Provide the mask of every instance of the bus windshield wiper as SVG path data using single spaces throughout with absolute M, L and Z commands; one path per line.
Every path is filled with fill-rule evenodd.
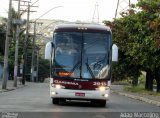
M 93 76 L 91 77 L 95 79 L 95 77 L 89 65 L 87 64 L 89 63 L 85 63 L 87 67 L 87 70 L 88 68 L 90 75 Z
M 91 69 L 88 63 L 88 56 L 87 58 L 87 62 L 85 63 L 87 67 L 87 70 L 88 68 L 90 75 L 93 77 L 91 78 L 95 78 L 95 77 L 92 70 Z
M 79 65 L 80 65 L 80 61 L 78 61 L 74 66 L 71 71 L 72 74 Z M 70 73 L 69 76 L 71 75 Z

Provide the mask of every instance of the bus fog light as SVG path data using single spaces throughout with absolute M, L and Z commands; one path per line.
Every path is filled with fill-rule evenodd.
M 102 95 L 107 98 L 110 96 L 107 94 Z
M 56 95 L 58 93 L 54 92 L 51 92 L 52 95 Z

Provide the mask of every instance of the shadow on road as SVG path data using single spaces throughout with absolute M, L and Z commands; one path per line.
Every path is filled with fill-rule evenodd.
M 66 102 L 62 101 L 58 102 L 60 103 L 56 105 L 62 106 L 66 106 L 69 107 L 67 106 L 74 107 L 72 106 L 76 107 L 74 106 L 79 107 L 90 107 L 95 108 L 93 107 L 97 108 L 101 108 L 103 107 L 98 104 L 91 104 L 91 102 L 90 101 L 86 101 L 74 100 L 67 100 Z M 107 105 L 106 106 L 107 108 Z

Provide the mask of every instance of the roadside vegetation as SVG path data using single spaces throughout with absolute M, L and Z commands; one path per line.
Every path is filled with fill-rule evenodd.
M 124 90 L 130 92 L 143 94 L 147 95 L 160 96 L 160 93 L 159 92 L 151 91 L 146 90 L 144 85 L 143 84 L 139 84 L 139 85 L 132 87 L 134 86 L 129 85 L 124 87 Z
M 147 0 L 139 0 L 137 4 L 133 5 L 131 5 L 131 9 L 129 9 L 125 12 L 121 13 L 121 18 L 118 18 L 113 21 L 104 21 L 105 24 L 110 26 L 112 30 L 113 34 L 113 43 L 117 44 L 119 48 L 119 59 L 118 63 L 113 63 L 113 81 L 121 81 L 128 80 L 132 81 L 132 86 L 134 87 L 135 91 L 140 89 L 145 90 L 152 91 L 155 83 L 157 87 L 157 92 L 160 92 L 160 14 L 159 16 L 160 8 L 160 0 L 153 0 L 155 1 Z M 141 80 L 141 73 L 143 70 L 146 74 L 144 81 L 140 85 L 139 83 Z
M 158 92 L 156 92 L 156 85 L 155 80 L 153 86 L 153 91 L 149 91 L 145 89 L 146 74 L 147 73 L 143 72 L 142 73 L 138 79 L 139 80 L 137 85 L 135 86 L 133 86 L 132 81 L 131 79 L 126 79 L 118 81 L 115 81 L 111 84 L 116 85 L 123 85 L 124 86 L 123 90 L 124 88 L 124 91 L 129 92 L 138 93 L 147 95 L 160 96 L 160 93 Z
M 26 29 L 22 27 L 20 29 L 21 32 L 20 33 L 19 47 L 18 62 L 19 65 L 23 63 L 24 53 L 26 53 L 27 57 L 26 62 L 26 74 L 25 79 L 28 81 L 30 81 L 31 63 L 32 47 L 33 35 L 31 34 L 29 34 L 29 36 L 27 40 L 27 43 L 25 44 L 25 33 L 24 33 Z M 14 24 L 12 24 L 11 27 L 11 38 L 9 42 L 9 54 L 8 59 L 9 73 L 10 77 L 9 79 L 13 80 L 14 72 L 15 49 L 16 39 L 16 34 L 17 26 Z M 4 59 L 4 50 L 5 46 L 6 32 L 7 19 L 5 18 L 0 18 L 0 63 L 4 64 L 3 63 Z M 39 58 L 39 72 L 38 74 L 39 80 L 37 80 L 43 82 L 45 78 L 48 77 L 49 73 L 49 61 L 43 59 L 43 55 L 40 55 Z M 18 15 L 18 13 L 12 7 L 12 19 L 16 19 Z M 23 76 L 20 73 L 20 68 L 18 68 L 18 76 Z M 40 49 L 40 47 L 38 47 L 38 43 L 35 47 L 38 49 Z M 27 45 L 26 49 L 27 48 L 25 52 L 24 51 L 25 50 L 24 48 L 26 44 Z M 37 58 L 37 54 L 38 55 L 36 52 L 35 56 L 36 54 L 35 58 Z M 39 53 L 41 54 L 41 49 Z

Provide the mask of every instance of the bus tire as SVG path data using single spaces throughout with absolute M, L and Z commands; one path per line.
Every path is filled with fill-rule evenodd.
M 101 107 L 105 107 L 106 105 L 106 100 L 98 100 L 98 102 Z
M 55 104 L 59 104 L 59 99 L 57 98 L 52 98 L 52 103 Z
M 91 100 L 91 105 L 96 106 L 105 107 L 106 105 L 106 100 Z

